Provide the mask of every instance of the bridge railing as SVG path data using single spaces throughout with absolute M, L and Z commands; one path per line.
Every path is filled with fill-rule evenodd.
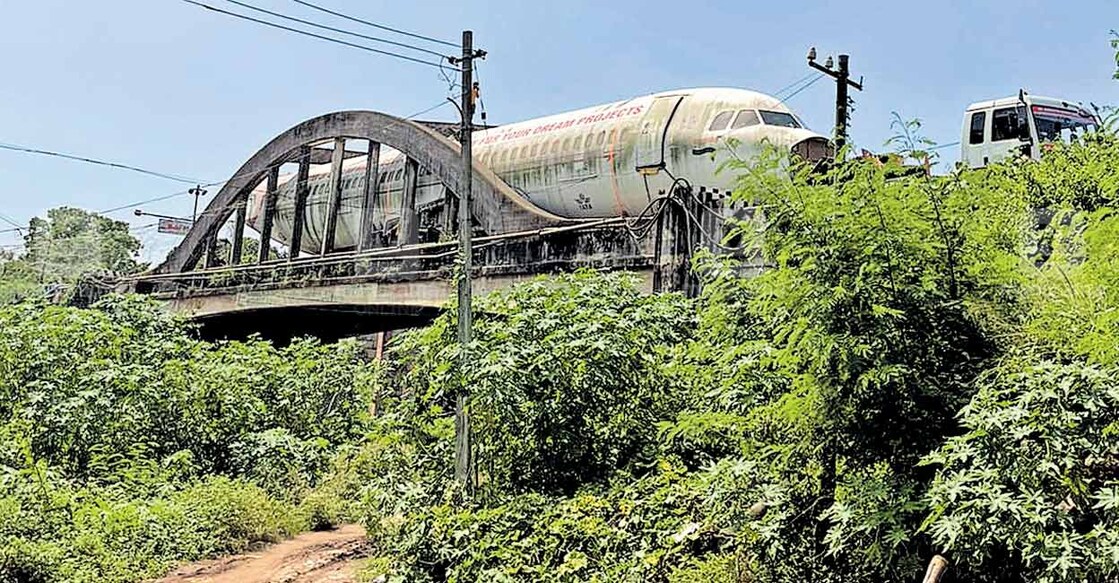
M 256 263 L 203 268 L 179 273 L 149 273 L 136 276 L 125 282 L 138 291 L 163 298 L 228 293 L 236 290 L 304 287 L 363 282 L 393 282 L 453 277 L 458 257 L 457 242 L 449 241 L 290 259 L 277 259 Z M 544 273 L 575 270 L 582 267 L 606 269 L 650 269 L 655 261 L 653 241 L 640 239 L 634 236 L 626 218 L 614 218 L 557 227 L 476 238 L 474 248 L 475 276 Z

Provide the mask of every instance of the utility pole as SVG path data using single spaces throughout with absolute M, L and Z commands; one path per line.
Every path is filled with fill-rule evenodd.
M 460 350 L 460 378 L 463 383 L 456 396 L 455 413 L 455 480 L 462 485 L 464 493 L 469 495 L 473 485 L 473 459 L 470 435 L 471 425 L 467 402 L 466 369 L 467 349 L 472 339 L 472 222 L 471 199 L 473 173 L 472 168 L 472 136 L 476 94 L 477 89 L 473 82 L 473 63 L 475 58 L 484 58 L 487 53 L 473 48 L 473 32 L 467 29 L 462 35 L 462 57 L 449 60 L 461 67 L 461 114 L 460 141 L 462 156 L 462 173 L 458 204 L 459 255 L 461 263 L 461 271 L 458 282 L 458 300 L 457 313 Z
M 838 70 L 833 70 L 833 59 L 829 56 L 823 66 L 816 62 L 816 48 L 811 47 L 807 56 L 809 66 L 835 79 L 837 85 L 836 100 L 836 114 L 834 142 L 837 160 L 841 151 L 846 144 L 848 136 L 849 108 L 850 98 L 849 100 L 848 86 L 860 91 L 863 89 L 862 78 L 857 82 L 850 80 L 849 55 L 844 54 L 838 55 Z
M 196 221 L 198 212 L 198 201 L 199 197 L 206 195 L 207 191 L 203 189 L 201 185 L 197 185 L 196 187 L 189 189 L 188 193 L 194 195 L 194 206 L 191 220 L 192 224 Z

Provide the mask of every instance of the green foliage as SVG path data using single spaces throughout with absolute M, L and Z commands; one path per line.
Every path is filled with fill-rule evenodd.
M 145 300 L 111 296 L 92 310 L 33 304 L 0 307 L 0 446 L 0 581 L 135 581 L 159 575 L 176 562 L 244 550 L 251 544 L 277 540 L 309 527 L 325 527 L 343 518 L 336 499 L 314 491 L 335 450 L 364 433 L 369 387 L 377 372 L 360 361 L 357 344 L 347 342 L 329 346 L 303 339 L 281 349 L 260 341 L 208 344 L 191 338 L 189 328 Z
M 640 457 L 641 452 L 654 440 L 655 423 L 670 404 L 671 390 L 657 373 L 666 347 L 684 339 L 692 323 L 686 301 L 677 296 L 647 296 L 638 291 L 638 280 L 632 275 L 582 273 L 537 279 L 480 299 L 467 376 L 479 457 L 484 461 L 479 480 L 508 492 L 571 492 L 585 482 L 602 479 Z M 395 351 L 405 369 L 407 389 L 450 408 L 448 397 L 456 392 L 460 381 L 452 365 L 458 358 L 452 314 L 448 313 L 425 331 L 407 336 Z
M 376 550 L 362 572 L 365 580 L 445 583 L 474 581 L 795 582 L 916 581 L 935 552 L 948 556 L 959 579 L 973 581 L 1108 581 L 1119 577 L 1119 416 L 1119 214 L 1119 142 L 1105 133 L 1057 146 L 1038 163 L 1014 162 L 937 177 L 906 173 L 899 162 L 928 159 L 918 124 L 897 122 L 899 157 L 883 165 L 859 160 L 813 175 L 773 151 L 761 166 L 728 165 L 742 176 L 735 199 L 763 210 L 764 222 L 739 224 L 738 237 L 754 243 L 768 263 L 760 275 L 745 279 L 735 261 L 704 256 L 696 263 L 705 283 L 700 298 L 643 294 L 635 276 L 585 272 L 533 280 L 476 300 L 475 341 L 460 355 L 453 311 L 393 342 L 390 367 L 363 365 L 357 345 L 297 341 L 282 349 L 260 341 L 207 344 L 191 338 L 187 327 L 140 300 L 112 296 L 92 311 L 25 303 L 0 309 L 0 544 L 0 576 L 28 581 L 130 581 L 157 575 L 175 561 L 232 552 L 300 530 L 361 520 Z M 478 490 L 469 498 L 452 479 L 453 405 L 465 385 L 473 421 Z
M 294 508 L 272 499 L 256 486 L 226 478 L 210 478 L 165 496 L 149 499 L 129 500 L 97 488 L 75 488 L 55 479 L 45 485 L 26 473 L 8 474 L 0 483 L 0 507 L 6 510 L 0 521 L 0 581 L 68 582 L 91 581 L 126 582 L 160 575 L 176 562 L 244 550 L 254 543 L 276 541 L 304 527 Z
M 27 262 L 44 276 L 47 282 L 74 282 L 80 275 L 92 273 L 119 275 L 133 273 L 141 267 L 133 258 L 141 245 L 129 232 L 127 223 L 106 218 L 94 213 L 71 207 L 59 207 L 48 211 L 46 219 L 36 218 L 31 220 L 25 241 Z
M 8 252 L 0 251 L 0 304 L 11 304 L 27 299 L 36 299 L 45 297 L 43 286 L 38 283 L 38 275 L 30 265 Z
M 1110 42 L 1111 46 L 1116 52 L 1115 56 L 1116 66 L 1116 70 L 1113 76 L 1114 79 L 1119 79 L 1119 35 L 1116 31 L 1112 30 L 1111 34 L 1113 38 Z
M 0 344 L 0 413 L 28 421 L 33 454 L 75 476 L 91 476 L 96 468 L 128 461 L 129 451 L 156 460 L 187 450 L 204 473 L 233 470 L 235 451 L 249 451 L 262 456 L 259 432 L 281 429 L 297 441 L 321 439 L 330 444 L 341 443 L 359 435 L 364 407 L 363 370 L 355 343 L 327 347 L 313 341 L 298 341 L 280 350 L 258 340 L 208 345 L 189 338 L 183 324 L 160 312 L 154 305 L 135 299 L 110 299 L 98 310 L 22 305 L 0 308 L 0 324 L 6 332 Z
M 990 174 L 998 178 L 999 189 L 1023 196 L 1035 207 L 1053 210 L 1069 207 L 1086 210 L 1115 206 L 1119 201 L 1119 137 L 1111 131 L 1088 133 L 1070 143 L 1058 142 L 1046 145 L 1046 152 L 1039 162 L 1020 161 L 993 168 Z
M 49 209 L 46 219 L 36 217 L 31 220 L 24 237 L 25 252 L 21 255 L 8 254 L 0 257 L 0 304 L 8 304 L 29 299 L 47 299 L 64 302 L 73 299 L 80 283 L 100 283 L 102 279 L 135 273 L 144 267 L 134 260 L 141 243 L 130 234 L 127 222 L 113 220 L 84 210 L 70 207 Z
M 1011 576 L 1032 581 L 1112 581 L 1119 572 L 1119 501 L 1115 465 L 1119 455 L 1119 370 L 1080 363 L 1035 362 L 1011 360 L 984 377 L 980 391 L 961 414 L 967 433 L 952 438 L 927 460 L 942 467 L 929 495 L 931 511 L 925 526 L 940 546 L 955 554 L 971 574 L 969 580 L 1008 580 Z
M 464 508 L 440 503 L 406 515 L 367 525 L 373 543 L 391 553 L 391 558 L 377 562 L 390 581 L 657 581 L 701 565 L 695 556 L 708 554 L 706 549 L 718 549 L 733 534 L 717 532 L 689 520 L 688 508 L 699 504 L 699 497 L 675 470 L 666 469 L 633 481 L 620 482 L 605 489 L 588 489 L 573 496 L 560 498 L 536 494 L 523 494 L 506 498 L 499 504 L 486 507 Z

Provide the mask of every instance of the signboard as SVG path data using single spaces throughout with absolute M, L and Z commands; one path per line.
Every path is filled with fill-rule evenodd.
M 178 235 L 186 235 L 189 231 L 192 225 L 192 221 L 183 219 L 161 218 L 158 222 L 157 232 Z

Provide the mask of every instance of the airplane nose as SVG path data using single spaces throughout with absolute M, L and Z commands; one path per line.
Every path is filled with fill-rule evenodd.
M 809 163 L 816 163 L 822 160 L 829 159 L 834 156 L 834 148 L 830 141 L 821 136 L 813 136 L 801 140 L 795 143 L 791 146 L 791 150 L 794 155 Z

